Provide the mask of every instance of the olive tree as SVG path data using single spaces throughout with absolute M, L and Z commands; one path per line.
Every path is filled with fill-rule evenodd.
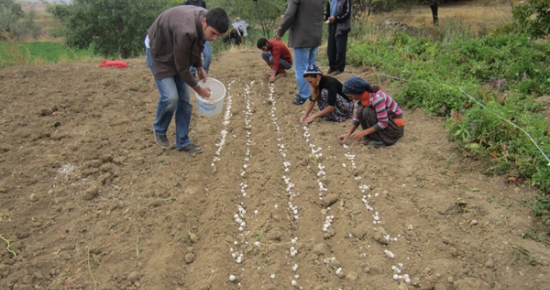
M 35 22 L 35 14 L 32 10 L 27 16 L 22 9 L 21 5 L 11 0 L 0 0 L 0 39 L 15 38 L 19 38 L 29 36 L 36 38 L 40 36 L 41 30 L 39 26 Z
M 126 58 L 141 55 L 144 49 L 143 42 L 148 28 L 162 10 L 167 8 L 167 0 L 74 0 L 70 5 L 58 4 L 48 10 L 65 25 L 65 40 L 68 46 L 81 49 L 87 49 L 93 44 L 94 51 L 106 57 L 119 57 Z
M 225 9 L 233 20 L 244 20 L 253 27 L 261 27 L 264 37 L 269 38 L 272 36 L 273 32 L 279 23 L 281 18 L 287 7 L 287 0 L 208 0 L 207 3 L 208 7 L 218 6 Z
M 526 2 L 528 1 L 514 7 L 513 13 L 514 19 L 517 25 L 515 25 L 516 29 L 526 33 L 534 38 L 544 38 L 550 34 L 550 2 L 547 0 L 533 0 Z
M 147 29 L 155 19 L 163 10 L 173 6 L 183 4 L 184 0 L 179 1 L 175 0 L 73 0 L 69 5 L 59 4 L 50 7 L 48 11 L 63 23 L 65 40 L 68 46 L 82 49 L 86 49 L 92 46 L 95 52 L 107 57 L 120 57 L 124 58 L 137 56 L 143 53 L 143 40 Z M 278 24 L 280 18 L 286 9 L 287 5 L 287 0 L 207 0 L 207 8 L 220 7 L 225 9 L 233 20 L 245 20 L 253 27 L 261 27 L 265 36 L 270 37 L 272 32 Z

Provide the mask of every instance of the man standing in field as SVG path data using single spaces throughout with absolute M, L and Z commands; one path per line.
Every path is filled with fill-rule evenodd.
M 199 7 L 187 5 L 182 5 L 168 9 L 161 13 L 149 28 L 145 39 L 146 53 L 146 61 L 153 74 L 157 88 L 160 94 L 156 114 L 156 118 L 153 125 L 156 143 L 163 148 L 171 147 L 166 134 L 173 115 L 175 114 L 176 132 L 176 146 L 178 150 L 193 153 L 202 153 L 202 148 L 192 143 L 189 138 L 188 133 L 192 109 L 190 101 L 189 87 L 193 88 L 202 98 L 208 99 L 210 95 L 210 89 L 199 86 L 197 81 L 190 72 L 190 65 L 197 68 L 199 79 L 206 80 L 207 74 L 203 67 L 201 56 L 205 41 L 213 41 L 227 31 L 230 23 L 227 13 L 221 8 L 214 8 L 209 10 Z
M 288 5 L 282 21 L 276 31 L 274 38 L 279 41 L 286 31 L 290 29 L 288 46 L 294 49 L 294 68 L 299 92 L 293 102 L 296 105 L 301 105 L 310 98 L 310 87 L 303 75 L 309 65 L 316 64 L 316 58 L 318 50 L 318 46 L 321 44 L 324 12 L 323 6 L 324 0 L 288 0 Z
M 334 76 L 344 72 L 346 61 L 346 55 L 348 35 L 351 29 L 351 9 L 352 7 L 351 0 L 328 0 L 326 12 L 324 18 L 329 21 L 328 30 L 328 39 L 327 54 L 329 62 L 329 68 L 328 73 Z

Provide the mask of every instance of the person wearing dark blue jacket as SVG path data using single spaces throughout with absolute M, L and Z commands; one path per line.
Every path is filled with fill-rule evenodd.
M 348 35 L 351 29 L 351 11 L 352 7 L 351 0 L 328 0 L 326 8 L 326 12 L 324 16 L 325 21 L 329 21 L 328 28 L 328 41 L 327 52 L 329 63 L 329 68 L 328 73 L 334 76 L 343 72 L 346 64 L 346 55 Z

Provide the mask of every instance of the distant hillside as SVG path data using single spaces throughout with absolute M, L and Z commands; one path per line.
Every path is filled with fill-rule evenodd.
M 22 8 L 24 12 L 28 12 L 32 10 L 39 13 L 44 12 L 45 12 L 46 6 L 47 4 L 41 2 L 37 0 L 34 0 L 34 2 L 28 1 L 14 1 L 20 3 Z
M 22 7 L 25 12 L 32 10 L 34 10 L 37 12 L 45 11 L 46 4 L 42 2 L 65 4 L 70 3 L 73 1 L 71 0 L 47 0 L 43 1 L 39 0 L 15 0 L 14 2 L 20 3 Z
M 48 2 L 65 3 L 69 3 L 73 1 L 71 0 L 45 0 L 44 2 Z M 30 3 L 42 2 L 41 0 L 18 0 L 15 2 L 32 2 Z
M 72 0 L 47 0 L 43 1 L 39 0 L 16 0 L 13 2 L 19 3 L 21 4 L 23 11 L 27 12 L 33 10 L 38 13 L 45 12 L 47 4 L 48 3 L 42 3 L 45 2 L 63 4 L 67 4 L 72 2 Z

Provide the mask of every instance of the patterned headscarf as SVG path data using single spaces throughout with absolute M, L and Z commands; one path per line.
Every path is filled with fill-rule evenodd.
M 366 81 L 358 77 L 354 76 L 353 76 L 349 78 L 343 83 L 343 87 L 342 92 L 345 94 L 360 95 L 364 93 L 365 91 L 372 92 L 374 91 L 374 88 Z
M 309 75 L 322 74 L 321 70 L 314 64 L 312 64 L 308 66 L 306 70 L 303 74 L 304 76 Z

